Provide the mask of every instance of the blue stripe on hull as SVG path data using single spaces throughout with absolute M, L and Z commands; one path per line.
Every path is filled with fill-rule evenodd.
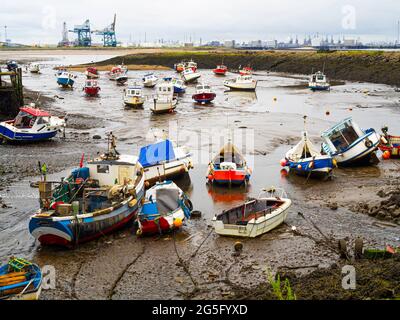
M 74 82 L 74 80 L 73 79 L 65 78 L 57 78 L 57 82 L 59 85 L 66 86 L 73 86 Z
M 305 161 L 293 162 L 289 161 L 289 167 L 290 169 L 295 171 L 300 174 L 309 174 L 311 171 L 311 174 L 321 175 L 328 174 L 332 171 L 334 166 L 333 163 L 332 158 L 329 158 L 325 159 L 318 159 Z M 310 167 L 310 163 L 313 162 L 313 165 L 311 169 Z M 300 169 L 299 170 L 298 166 L 301 165 Z
M 174 93 L 184 93 L 185 91 L 186 90 L 178 87 L 174 87 Z
M 27 133 L 15 132 L 5 127 L 0 125 L 0 136 L 1 136 L 8 140 L 17 141 L 37 141 L 50 139 L 56 136 L 57 132 L 58 131 L 50 131 L 43 133 Z

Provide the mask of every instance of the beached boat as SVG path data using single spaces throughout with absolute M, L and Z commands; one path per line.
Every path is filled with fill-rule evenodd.
M 161 234 L 175 230 L 180 228 L 185 218 L 189 219 L 193 208 L 192 204 L 186 195 L 176 184 L 171 181 L 166 181 L 162 182 L 159 182 L 148 190 L 146 192 L 145 200 L 138 214 L 137 223 L 138 221 L 138 226 L 137 235 Z
M 224 86 L 227 87 L 232 90 L 253 91 L 255 91 L 257 84 L 257 80 L 254 80 L 251 75 L 243 75 L 245 76 L 240 75 L 235 79 L 227 80 L 224 82 Z
M 216 95 L 212 90 L 210 86 L 205 84 L 200 84 L 196 86 L 196 93 L 192 95 L 192 99 L 199 103 L 200 103 L 204 104 L 209 103 L 215 99 Z
M 191 68 L 187 68 L 182 72 L 182 76 L 183 80 L 187 83 L 192 83 L 197 81 L 201 76 L 197 71 L 195 71 Z
M 350 117 L 342 121 L 327 131 L 323 132 L 321 136 L 323 140 L 322 147 L 324 153 L 329 155 L 336 160 L 338 165 L 343 166 L 349 165 L 377 163 L 379 161 L 376 155 L 376 151 L 378 147 L 380 139 L 379 135 L 372 128 L 365 130 L 361 129 Z
M 191 60 L 185 63 L 185 68 L 189 68 L 193 70 L 195 73 L 197 70 L 198 66 L 196 62 L 194 62 L 191 58 Z
M 208 167 L 207 178 L 209 183 L 216 183 L 229 186 L 234 185 L 241 185 L 248 182 L 251 176 L 251 169 L 247 166 L 246 161 L 244 157 L 236 147 L 229 141 L 220 151 L 210 163 Z
M 174 95 L 174 87 L 171 81 L 164 81 L 160 83 L 156 87 L 157 94 L 153 100 L 153 104 L 150 105 L 150 109 L 154 114 L 174 112 L 177 104 L 177 99 Z
M 46 181 L 46 176 L 39 182 L 40 204 L 40 210 L 30 218 L 29 231 L 42 245 L 56 245 L 69 247 L 95 239 L 112 232 L 124 226 L 136 217 L 140 203 L 144 195 L 144 173 L 137 157 L 129 155 L 121 155 L 116 151 L 114 137 L 110 134 L 108 152 L 95 159 L 88 161 L 85 167 L 82 160 L 79 168 L 72 171 L 71 175 L 60 182 L 52 182 Z
M 174 78 L 173 77 L 171 81 L 174 87 L 174 93 L 178 94 L 185 93 L 185 92 L 187 88 L 185 85 L 184 81 L 180 79 Z
M 285 159 L 281 163 L 282 166 L 288 166 L 290 170 L 300 175 L 303 175 L 309 177 L 323 177 L 323 178 L 331 176 L 333 169 L 335 165 L 335 162 L 330 155 L 322 155 L 320 151 L 313 144 L 308 137 L 307 131 L 304 131 L 300 142 L 286 153 Z
M 239 74 L 243 76 L 247 75 L 251 75 L 253 73 L 253 69 L 249 66 L 245 67 L 239 70 Z
M 110 72 L 108 74 L 109 79 L 113 81 L 115 81 L 119 84 L 123 84 L 127 82 L 128 80 L 127 72 L 128 72 L 127 68 L 123 65 L 119 65 L 112 68 Z
M 124 89 L 124 101 L 125 105 L 133 107 L 140 107 L 144 105 L 145 99 L 144 94 L 143 96 L 142 86 L 137 83 L 136 83 L 129 85 L 128 88 Z
M 328 81 L 327 80 L 326 75 L 325 75 L 320 71 L 319 71 L 316 73 L 311 75 L 310 78 L 308 87 L 313 91 L 317 91 L 330 90 L 330 85 Z
M 382 152 L 389 152 L 391 158 L 399 158 L 400 156 L 400 136 L 396 136 L 390 135 L 388 133 L 388 127 L 383 127 L 382 129 L 382 133 L 380 141 L 379 148 Z
M 42 278 L 42 273 L 39 266 L 21 258 L 12 257 L 8 262 L 8 263 L 0 267 L 0 300 L 38 300 L 41 292 Z
M 176 72 L 180 73 L 184 71 L 185 67 L 185 63 L 183 62 L 178 63 L 174 64 L 174 68 Z
M 216 233 L 224 236 L 245 237 L 253 238 L 268 232 L 282 224 L 285 220 L 292 202 L 287 196 L 283 190 L 277 190 L 273 188 L 268 190 L 263 189 L 260 193 L 257 199 L 249 200 L 242 204 L 233 208 L 224 211 L 215 215 L 212 221 L 213 226 Z
M 28 69 L 30 73 L 32 73 L 36 74 L 40 73 L 40 65 L 36 63 L 31 63 L 30 65 L 29 63 Z
M 159 79 L 153 73 L 149 73 L 149 74 L 144 75 L 142 80 L 143 82 L 144 87 L 152 88 L 156 86 Z
M 88 78 L 85 82 L 84 91 L 87 96 L 97 96 L 99 92 L 101 89 L 98 84 L 97 80 L 89 79 Z
M 223 65 L 218 65 L 214 70 L 213 68 L 213 73 L 216 75 L 225 75 L 228 70 L 227 66 Z
M 166 139 L 143 147 L 140 149 L 139 160 L 144 169 L 146 183 L 153 184 L 156 182 L 175 178 L 183 175 L 193 168 L 193 163 L 190 152 L 186 146 L 177 146 L 170 140 Z
M 31 103 L 31 105 L 20 108 L 20 111 L 14 120 L 0 122 L 0 138 L 9 141 L 16 141 L 25 142 L 47 140 L 56 136 L 59 131 L 65 129 L 66 124 L 65 120 L 55 116 L 53 116 L 47 112 L 39 109 L 35 107 L 35 104 Z
M 6 62 L 6 67 L 9 72 L 17 70 L 18 66 L 17 62 L 13 60 L 10 60 Z
M 93 67 L 88 67 L 85 72 L 85 74 L 88 80 L 89 79 L 98 79 L 100 76 L 98 71 L 97 68 Z
M 74 84 L 76 76 L 66 71 L 59 71 L 57 74 L 57 83 L 61 86 L 65 88 L 72 88 Z

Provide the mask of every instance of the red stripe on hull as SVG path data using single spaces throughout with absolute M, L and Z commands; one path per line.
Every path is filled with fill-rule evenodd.
M 218 170 L 214 172 L 212 176 L 214 181 L 223 183 L 227 183 L 231 182 L 232 183 L 239 184 L 244 182 L 246 178 L 246 175 L 244 171 L 226 170 Z
M 146 235 L 152 234 L 156 234 L 160 232 L 165 232 L 171 230 L 170 226 L 168 222 L 165 218 L 161 217 L 160 218 L 157 223 L 154 221 L 141 221 L 141 230 L 143 235 L 148 234 Z
M 100 89 L 99 87 L 95 88 L 96 87 L 85 87 L 85 91 L 86 95 L 90 96 L 94 96 L 97 95 Z

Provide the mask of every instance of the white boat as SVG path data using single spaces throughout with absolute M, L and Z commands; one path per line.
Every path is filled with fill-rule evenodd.
M 195 82 L 201 77 L 200 73 L 197 73 L 199 72 L 193 70 L 193 68 L 186 68 L 182 73 L 182 77 L 186 83 L 190 83 Z
M 76 76 L 72 74 L 67 71 L 63 71 L 61 70 L 56 74 L 57 78 L 57 83 L 64 88 L 72 88 L 75 82 L 75 80 Z
M 345 119 L 330 129 L 322 133 L 323 144 L 322 145 L 323 151 L 337 161 L 337 164 L 343 166 L 357 164 L 362 164 L 377 163 L 379 161 L 376 155 L 376 151 L 380 142 L 380 137 L 372 128 L 365 130 L 362 129 L 350 118 Z
M 319 71 L 316 73 L 311 75 L 309 81 L 309 88 L 314 91 L 329 90 L 330 90 L 330 86 L 329 82 L 328 82 L 325 74 L 324 74 L 320 71 Z
M 128 69 L 123 65 L 119 65 L 114 67 L 113 67 L 109 73 L 108 74 L 109 79 L 113 81 L 116 81 L 120 83 L 125 83 L 128 79 L 127 75 Z
M 174 87 L 174 93 L 178 94 L 185 93 L 185 92 L 187 88 L 183 80 L 177 78 L 173 78 L 171 81 Z
M 19 141 L 23 142 L 48 140 L 56 136 L 58 132 L 65 128 L 66 124 L 65 120 L 51 115 L 47 112 L 36 108 L 34 102 L 28 106 L 19 109 L 20 111 L 14 120 L 5 121 L 0 123 L 0 139 L 4 139 L 10 141 Z
M 176 109 L 177 99 L 174 95 L 174 87 L 171 81 L 163 81 L 157 85 L 157 95 L 153 100 L 153 104 L 150 105 L 150 109 L 154 114 L 172 112 Z
M 287 215 L 292 202 L 290 200 L 282 189 L 277 190 L 273 188 L 269 189 L 263 189 L 260 193 L 257 199 L 248 200 L 243 204 L 227 210 L 215 215 L 212 221 L 215 231 L 218 235 L 241 237 L 248 237 L 253 238 L 268 232 L 283 223 Z M 276 195 L 278 191 L 280 194 Z
M 143 76 L 143 83 L 144 87 L 152 88 L 155 87 L 158 81 L 158 77 L 157 77 L 152 73 L 151 73 Z
M 257 80 L 254 80 L 251 75 L 240 75 L 235 79 L 227 80 L 224 82 L 224 86 L 227 87 L 232 90 L 237 90 L 254 91 L 256 88 L 257 84 Z
M 142 90 L 142 86 L 138 85 L 140 84 L 134 83 L 136 84 L 129 85 L 128 88 L 124 89 L 124 101 L 125 105 L 129 106 L 138 107 L 143 106 L 145 99 Z
M 191 202 L 183 191 L 172 181 L 163 181 L 158 183 L 146 191 L 145 200 L 142 205 L 137 217 L 138 226 L 137 235 L 155 234 L 160 233 L 169 232 L 180 228 L 185 218 L 190 218 L 193 207 Z
M 31 63 L 28 68 L 30 73 L 34 73 L 36 74 L 40 73 L 40 65 L 36 63 Z
M 193 163 L 189 149 L 185 146 L 176 146 L 172 141 L 165 139 L 149 145 L 145 146 L 140 149 L 139 160 L 144 169 L 146 183 L 151 184 L 161 180 L 161 181 L 178 177 L 186 173 L 191 169 L 193 169 Z

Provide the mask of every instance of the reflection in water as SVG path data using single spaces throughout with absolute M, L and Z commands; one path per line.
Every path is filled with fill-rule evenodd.
M 237 186 L 229 188 L 213 184 L 207 183 L 207 190 L 213 201 L 216 202 L 229 203 L 239 201 L 237 202 L 242 202 L 246 200 L 248 192 L 250 191 L 250 185 Z
M 190 197 L 193 191 L 193 186 L 189 173 L 185 173 L 180 177 L 176 179 L 174 179 L 174 181 L 179 188 L 183 191 Z
M 245 103 L 249 103 L 256 102 L 257 100 L 257 95 L 255 91 L 228 91 L 230 90 L 223 92 L 226 97 L 227 101 Z

